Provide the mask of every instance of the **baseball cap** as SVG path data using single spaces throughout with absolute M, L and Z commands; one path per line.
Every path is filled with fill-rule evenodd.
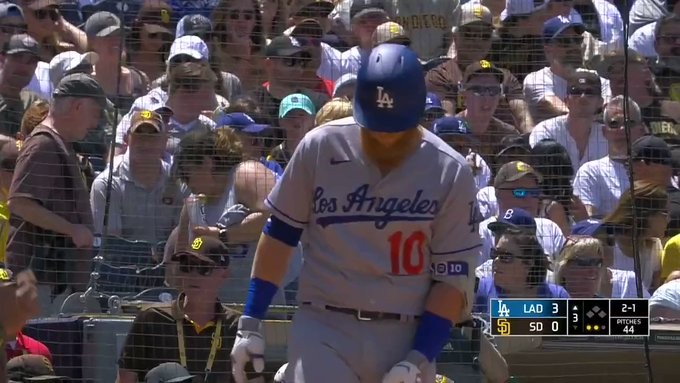
M 25 382 L 39 381 L 58 380 L 66 378 L 66 377 L 56 375 L 52 364 L 48 358 L 44 356 L 35 354 L 27 354 L 12 358 L 7 362 L 6 371 L 8 379 Z
M 175 37 L 178 38 L 187 35 L 204 36 L 212 32 L 213 28 L 211 20 L 205 16 L 198 14 L 190 14 L 192 15 L 187 15 L 181 18 L 176 27 Z
M 137 22 L 149 33 L 158 33 L 172 35 L 171 23 L 172 21 L 172 8 L 167 2 L 162 1 L 158 2 L 144 2 L 138 13 Z
M 585 32 L 585 27 L 582 23 L 578 22 L 573 22 L 568 19 L 564 18 L 558 16 L 550 19 L 544 23 L 543 32 L 543 38 L 546 43 L 559 36 L 567 30 L 571 28 L 574 28 L 578 34 Z
M 207 61 L 209 58 L 209 49 L 207 45 L 200 37 L 192 35 L 185 35 L 174 40 L 171 46 L 168 61 L 169 62 L 175 57 L 179 55 L 187 55 L 197 60 L 202 60 Z
M 277 36 L 268 44 L 265 50 L 266 57 L 288 57 L 293 56 L 299 53 L 304 51 L 304 48 L 296 38 L 289 36 Z
M 385 8 L 385 2 L 382 0 L 354 0 L 351 5 L 350 10 L 350 19 L 359 18 L 368 14 L 375 13 L 379 13 L 387 15 Z
M 323 37 L 324 33 L 323 29 L 321 25 L 317 20 L 313 19 L 304 19 L 298 23 L 292 28 L 289 31 L 288 36 L 296 38 L 309 38 L 320 39 Z
M 632 145 L 631 156 L 632 161 L 644 161 L 663 165 L 672 166 L 672 157 L 669 145 L 661 138 L 652 135 L 649 135 L 638 138 Z
M 479 60 L 468 65 L 465 69 L 463 75 L 463 82 L 468 82 L 473 75 L 478 74 L 491 74 L 496 76 L 502 84 L 504 77 L 504 72 L 499 68 L 489 61 L 485 60 Z
M 195 376 L 190 374 L 187 369 L 178 363 L 172 362 L 167 362 L 159 365 L 148 371 L 145 377 L 145 383 L 170 383 L 191 382 Z
M 461 6 L 461 17 L 459 26 L 467 25 L 474 23 L 481 23 L 486 24 L 490 26 L 493 25 L 493 17 L 490 10 L 486 7 L 478 3 L 468 2 Z
M 335 82 L 333 92 L 333 97 L 337 97 L 340 91 L 345 87 L 356 85 L 357 78 L 356 74 L 352 73 L 346 73 L 339 77 Z
M 35 56 L 39 56 L 39 44 L 34 38 L 27 34 L 17 34 L 12 36 L 8 42 L 4 47 L 3 52 L 6 55 L 10 55 L 22 53 L 29 53 Z
M 427 92 L 426 96 L 425 107 L 425 111 L 438 110 L 444 111 L 441 100 L 440 99 L 435 93 L 431 92 Z
M 4 268 L 0 268 L 0 282 L 8 282 L 13 281 L 14 277 L 13 272 L 9 269 Z
M 624 63 L 626 59 L 624 54 L 624 50 L 620 49 L 621 50 L 614 50 L 594 57 L 591 61 L 590 67 L 596 71 L 602 77 L 607 78 L 615 65 Z M 627 56 L 628 63 L 641 63 L 647 65 L 647 59 L 634 50 L 629 48 Z
M 388 21 L 378 26 L 372 35 L 372 41 L 374 46 L 385 43 L 391 43 L 409 45 L 411 42 L 407 32 L 404 27 L 397 23 L 392 21 Z
M 512 135 L 501 138 L 501 142 L 502 149 L 498 152 L 496 156 L 497 158 L 502 156 L 509 152 L 513 152 L 520 151 L 526 154 L 530 154 L 531 148 L 528 141 L 528 136 L 524 135 Z
M 501 20 L 505 20 L 513 16 L 520 16 L 529 15 L 533 13 L 543 9 L 547 7 L 550 0 L 506 0 L 506 8 L 502 12 L 500 16 Z
M 56 86 L 62 78 L 66 75 L 82 70 L 82 73 L 91 73 L 93 65 L 97 63 L 99 56 L 96 52 L 89 52 L 82 54 L 75 51 L 65 51 L 53 57 L 49 64 L 49 75 L 53 86 Z
M 182 257 L 188 255 L 192 256 L 202 261 L 225 267 L 229 265 L 228 249 L 220 240 L 210 237 L 204 236 L 195 238 L 187 251 L 179 251 L 172 255 L 172 260 L 177 260 Z
M 466 136 L 472 138 L 470 129 L 466 121 L 458 117 L 452 116 L 447 116 L 438 119 L 434 121 L 433 128 L 433 133 L 443 139 L 448 136 Z
M 568 93 L 572 88 L 579 89 L 592 89 L 596 90 L 598 94 L 601 93 L 602 86 L 600 76 L 596 72 L 588 70 L 577 70 L 573 77 L 572 77 L 567 81 Z
M 74 73 L 66 76 L 61 79 L 53 91 L 53 98 L 63 97 L 86 98 L 94 99 L 102 107 L 106 104 L 107 100 L 104 90 L 94 77 L 88 74 L 80 73 Z
M 335 6 L 331 0 L 295 0 L 290 7 L 292 16 L 303 17 L 324 17 L 330 15 Z
M 255 134 L 261 133 L 263 131 L 270 128 L 270 125 L 264 124 L 257 124 L 252 117 L 245 113 L 236 112 L 234 113 L 220 114 L 215 122 L 217 128 L 227 126 L 244 133 Z
M 310 115 L 315 115 L 316 111 L 314 110 L 316 109 L 313 103 L 309 97 L 303 94 L 299 93 L 295 93 L 287 96 L 281 101 L 279 109 L 279 118 L 285 118 L 291 111 L 296 110 L 302 110 Z
M 571 229 L 571 235 L 591 236 L 594 237 L 599 234 L 603 231 L 604 227 L 603 223 L 599 220 L 591 219 L 585 219 L 574 223 Z
M 123 26 L 120 19 L 113 13 L 105 11 L 101 11 L 90 16 L 85 23 L 84 30 L 88 37 L 106 37 L 122 30 Z
M 8 17 L 19 17 L 24 18 L 23 12 L 19 6 L 13 3 L 5 2 L 0 4 L 0 20 Z
M 542 175 L 536 171 L 527 163 L 520 161 L 513 161 L 502 165 L 498 171 L 494 180 L 494 187 L 497 188 L 508 182 L 514 182 L 528 175 L 533 175 L 539 183 L 542 182 Z
M 140 127 L 145 125 L 152 126 L 158 134 L 165 131 L 165 124 L 163 116 L 160 113 L 149 110 L 144 110 L 142 111 L 138 111 L 133 113 L 131 117 L 130 124 L 130 133 L 134 133 L 136 129 Z
M 496 234 L 498 233 L 502 233 L 509 230 L 516 231 L 522 231 L 535 234 L 537 229 L 535 218 L 530 213 L 523 209 L 519 208 L 510 208 L 504 212 L 502 216 L 499 216 L 498 220 L 494 222 L 490 222 L 487 226 L 489 230 Z

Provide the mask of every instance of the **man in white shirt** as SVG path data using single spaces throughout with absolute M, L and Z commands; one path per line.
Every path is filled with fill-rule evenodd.
M 529 137 L 531 147 L 535 146 L 538 142 L 544 139 L 551 139 L 562 145 L 568 152 L 575 173 L 581 165 L 587 162 L 601 158 L 607 155 L 607 142 L 603 135 L 602 124 L 596 121 L 596 117 L 602 106 L 603 100 L 601 96 L 601 79 L 595 72 L 578 70 L 568 81 L 567 92 L 565 103 L 569 111 L 566 115 L 555 117 L 544 121 L 535 126 Z
M 567 94 L 567 84 L 569 79 L 575 75 L 577 69 L 583 66 L 583 53 L 582 49 L 584 25 L 579 23 L 570 22 L 563 18 L 557 17 L 547 21 L 544 25 L 543 34 L 545 55 L 549 66 L 527 75 L 524 80 L 524 94 L 529 105 L 529 109 L 535 123 L 567 113 L 568 109 L 565 101 Z M 602 97 L 606 103 L 610 97 L 609 82 L 602 79 Z
M 580 198 L 585 206 L 589 216 L 593 218 L 601 218 L 612 212 L 617 205 L 621 195 L 630 185 L 627 168 L 625 161 L 627 157 L 627 142 L 626 129 L 628 129 L 628 135 L 633 142 L 645 134 L 647 128 L 642 124 L 640 107 L 633 100 L 629 98 L 627 111 L 629 119 L 625 121 L 623 111 L 624 96 L 615 96 L 607 105 L 603 114 L 604 124 L 601 128 L 604 136 L 608 143 L 608 155 L 602 158 L 585 163 L 578 169 L 573 182 L 573 190 L 575 195 Z

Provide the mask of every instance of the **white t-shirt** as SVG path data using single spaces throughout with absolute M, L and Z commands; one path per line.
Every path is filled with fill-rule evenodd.
M 627 270 L 610 269 L 612 276 L 612 289 L 611 298 L 638 298 L 637 293 L 635 273 L 631 271 Z M 647 289 L 643 287 L 643 298 L 649 298 L 650 295 Z
M 545 67 L 537 71 L 528 74 L 524 80 L 523 85 L 525 99 L 528 103 L 531 115 L 535 117 L 535 120 L 539 120 L 540 117 L 537 108 L 539 102 L 548 96 L 555 96 L 564 101 L 567 95 L 567 80 L 553 73 L 549 67 Z M 606 104 L 611 97 L 611 92 L 608 79 L 601 78 L 602 88 L 602 96 Z
M 608 144 L 602 132 L 602 124 L 595 122 L 591 124 L 587 145 L 582 155 L 580 155 L 576 142 L 567 129 L 567 116 L 563 115 L 545 120 L 537 124 L 532 131 L 529 138 L 530 145 L 532 148 L 540 141 L 544 139 L 551 139 L 562 145 L 568 152 L 575 174 L 579 167 L 589 161 L 595 160 L 607 156 L 608 152 Z
M 480 214 L 483 219 L 487 219 L 493 216 L 499 215 L 499 211 L 498 204 L 495 193 L 495 190 L 493 186 L 488 186 L 480 189 L 477 194 L 476 198 Z
M 565 238 L 559 226 L 549 219 L 541 218 L 535 218 L 537 228 L 536 233 L 538 241 L 544 249 L 544 253 L 552 259 L 556 259 L 560 252 L 565 242 Z M 497 221 L 496 215 L 480 222 L 479 229 L 479 233 L 482 240 L 482 248 L 478 262 L 478 266 L 483 264 L 490 259 L 490 255 L 491 249 L 495 246 L 495 242 L 493 234 L 488 228 L 488 224 Z
M 651 23 L 641 27 L 631 34 L 628 40 L 629 48 L 635 51 L 641 55 L 648 58 L 657 58 L 658 55 L 655 49 L 655 34 L 656 22 Z
M 612 212 L 616 207 L 623 192 L 630 187 L 630 183 L 626 167 L 623 163 L 611 160 L 609 156 L 585 163 L 578 170 L 573 182 L 573 192 L 585 205 L 589 205 L 595 207 L 597 212 L 597 217 L 602 217 Z
M 660 286 L 650 298 L 649 303 L 650 308 L 654 306 L 658 306 L 678 311 L 680 311 L 680 280 L 674 280 Z
M 357 74 L 363 57 L 367 57 L 370 53 L 370 50 L 363 50 L 358 46 L 354 46 L 348 50 L 341 53 L 342 67 L 343 75 L 348 73 Z
M 491 171 L 486 161 L 479 155 L 473 152 L 471 152 L 466 155 L 466 160 L 470 161 L 474 161 L 475 165 L 478 170 L 475 176 L 475 183 L 478 190 L 487 187 L 491 180 Z
M 640 253 L 642 278 L 644 288 L 649 290 L 651 286 L 654 273 L 660 271 L 661 265 L 661 260 L 662 246 L 660 240 L 656 239 L 653 247 L 649 251 L 645 246 Z M 616 244 L 613 250 L 613 263 L 611 267 L 613 269 L 626 270 L 634 272 L 634 258 L 624 255 L 618 245 Z
M 49 68 L 49 63 L 41 61 L 39 61 L 36 68 L 34 75 L 30 82 L 24 89 L 32 92 L 38 95 L 43 99 L 48 101 L 52 99 L 52 89 L 53 91 L 52 83 L 50 79 Z
M 326 43 L 320 42 L 321 52 L 321 60 L 320 65 L 316 73 L 321 78 L 335 82 L 343 73 L 343 61 L 341 52 Z

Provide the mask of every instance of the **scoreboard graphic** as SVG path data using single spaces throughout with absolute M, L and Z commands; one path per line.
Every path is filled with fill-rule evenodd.
M 490 299 L 490 313 L 492 328 L 492 335 L 499 336 L 649 336 L 649 313 L 648 300 L 644 299 L 536 299 L 532 300 L 522 299 Z

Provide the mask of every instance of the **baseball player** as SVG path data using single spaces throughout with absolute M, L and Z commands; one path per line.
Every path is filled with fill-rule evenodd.
M 435 359 L 449 338 L 453 324 L 464 319 L 473 301 L 474 267 L 481 245 L 476 226 L 467 219 L 474 211 L 475 186 L 472 174 L 464 158 L 436 136 L 418 125 L 423 114 L 426 92 L 422 68 L 415 53 L 404 45 L 384 44 L 375 48 L 359 68 L 353 116 L 331 122 L 307 134 L 296 149 L 283 175 L 266 200 L 272 215 L 265 227 L 256 251 L 248 296 L 231 355 L 234 378 L 237 383 L 245 381 L 244 367 L 250 361 L 257 372 L 263 369 L 265 344 L 261 332 L 261 324 L 271 300 L 280 285 L 293 249 L 305 231 L 305 258 L 299 280 L 298 300 L 299 308 L 291 324 L 288 348 L 288 362 L 296 383 L 348 383 L 371 382 L 398 383 L 433 382 L 435 378 Z

